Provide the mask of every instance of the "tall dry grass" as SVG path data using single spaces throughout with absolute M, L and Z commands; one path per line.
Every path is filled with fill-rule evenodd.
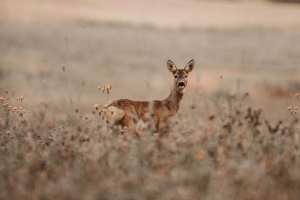
M 0 123 L 0 199 L 299 199 L 300 176 L 299 143 L 298 114 L 291 116 L 288 123 L 269 123 L 262 108 L 247 107 L 247 99 L 250 93 L 229 93 L 221 89 L 214 94 L 207 97 L 206 101 L 211 102 L 210 109 L 204 112 L 196 100 L 192 105 L 178 116 L 178 124 L 171 129 L 168 136 L 162 137 L 147 130 L 141 133 L 139 140 L 126 132 L 118 133 L 108 130 L 98 115 L 84 116 L 78 109 L 66 111 L 66 118 L 55 117 L 59 106 L 44 102 L 37 106 L 30 112 L 20 108 L 25 101 L 30 101 L 30 97 L 21 96 L 14 99 L 10 98 L 9 91 L 0 99 L 2 104 Z M 293 95 L 293 104 L 299 104 L 297 97 Z M 106 97 L 101 96 L 105 103 Z

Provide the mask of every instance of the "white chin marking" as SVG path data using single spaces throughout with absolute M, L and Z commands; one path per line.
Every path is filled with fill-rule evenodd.
M 183 86 L 179 86 L 180 89 L 183 89 L 185 87 Z

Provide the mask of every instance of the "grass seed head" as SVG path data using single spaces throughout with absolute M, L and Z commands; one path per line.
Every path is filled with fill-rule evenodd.
M 230 95 L 231 98 L 235 98 L 236 97 L 236 93 L 235 92 L 231 92 Z
M 108 92 L 112 89 L 112 85 L 104 85 L 102 89 L 102 92 L 102 93 L 107 92 L 108 95 L 110 93 Z M 101 88 L 102 87 L 98 86 L 99 92 L 101 89 Z
M 112 86 L 111 85 L 107 85 L 106 87 L 106 91 L 110 91 L 112 88 Z
M 209 120 L 214 120 L 216 116 L 214 112 L 211 112 L 208 117 Z
M 99 104 L 94 104 L 93 108 L 94 107 L 97 111 L 99 108 Z
M 103 114 L 102 118 L 104 121 L 105 117 L 107 110 L 105 109 L 103 109 Z
M 20 96 L 15 98 L 17 99 L 17 100 L 21 102 L 23 101 L 24 97 L 25 96 Z
M 112 88 L 112 86 L 111 85 L 107 85 L 106 88 L 107 94 L 109 94 L 109 92 Z

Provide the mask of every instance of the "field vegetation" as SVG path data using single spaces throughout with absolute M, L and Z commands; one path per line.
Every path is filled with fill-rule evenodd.
M 152 8 L 145 0 L 145 5 L 139 2 L 128 15 L 125 5 L 115 7 L 117 1 L 103 2 L 90 0 L 84 3 L 77 1 L 72 4 L 68 1 L 43 1 L 37 9 L 35 0 L 25 2 L 11 0 L 3 2 L 0 14 L 0 199 L 186 199 L 262 199 L 295 200 L 300 198 L 300 131 L 299 127 L 300 85 L 300 47 L 299 14 L 299 7 L 294 4 L 281 4 L 266 2 L 215 1 L 209 3 L 205 1 L 193 1 L 186 3 L 176 1 L 168 8 L 169 1 L 153 1 Z M 170 58 L 182 69 L 188 60 L 194 59 L 196 63 L 194 71 L 190 74 L 186 93 L 177 117 L 167 135 L 162 136 L 147 129 L 140 132 L 138 138 L 125 131 L 110 130 L 98 112 L 106 104 L 121 98 L 136 100 L 161 100 L 167 97 L 172 87 L 172 78 L 165 63 Z M 171 15 L 175 10 L 183 21 L 172 21 Z M 101 90 L 111 85 L 109 93 Z M 231 12 L 237 16 L 226 18 Z M 144 19 L 147 23 L 140 23 L 139 19 Z
M 68 112 L 66 117 L 62 120 L 57 118 L 55 105 L 43 103 L 36 108 L 29 112 L 22 105 L 23 101 L 27 101 L 30 97 L 9 98 L 11 92 L 7 92 L 1 100 L 2 104 L 1 113 L 1 130 L 0 135 L 1 147 L 0 182 L 1 188 L 0 199 L 184 199 L 298 199 L 300 186 L 299 135 L 297 111 L 297 107 L 289 107 L 292 116 L 286 124 L 281 121 L 271 124 L 263 115 L 264 110 L 247 106 L 248 93 L 218 93 L 207 101 L 215 101 L 215 112 L 207 114 L 195 104 L 191 105 L 189 109 L 184 111 L 179 115 L 177 124 L 170 130 L 169 135 L 163 137 L 148 130 L 141 132 L 139 139 L 126 132 L 118 132 L 107 129 L 97 113 L 90 117 L 84 117 L 81 112 L 77 110 Z M 298 101 L 299 94 L 295 94 L 291 97 Z

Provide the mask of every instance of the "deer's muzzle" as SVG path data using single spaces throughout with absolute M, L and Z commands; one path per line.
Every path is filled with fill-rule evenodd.
M 177 86 L 179 86 L 177 87 L 181 89 L 185 87 L 185 83 L 183 82 L 178 82 Z

